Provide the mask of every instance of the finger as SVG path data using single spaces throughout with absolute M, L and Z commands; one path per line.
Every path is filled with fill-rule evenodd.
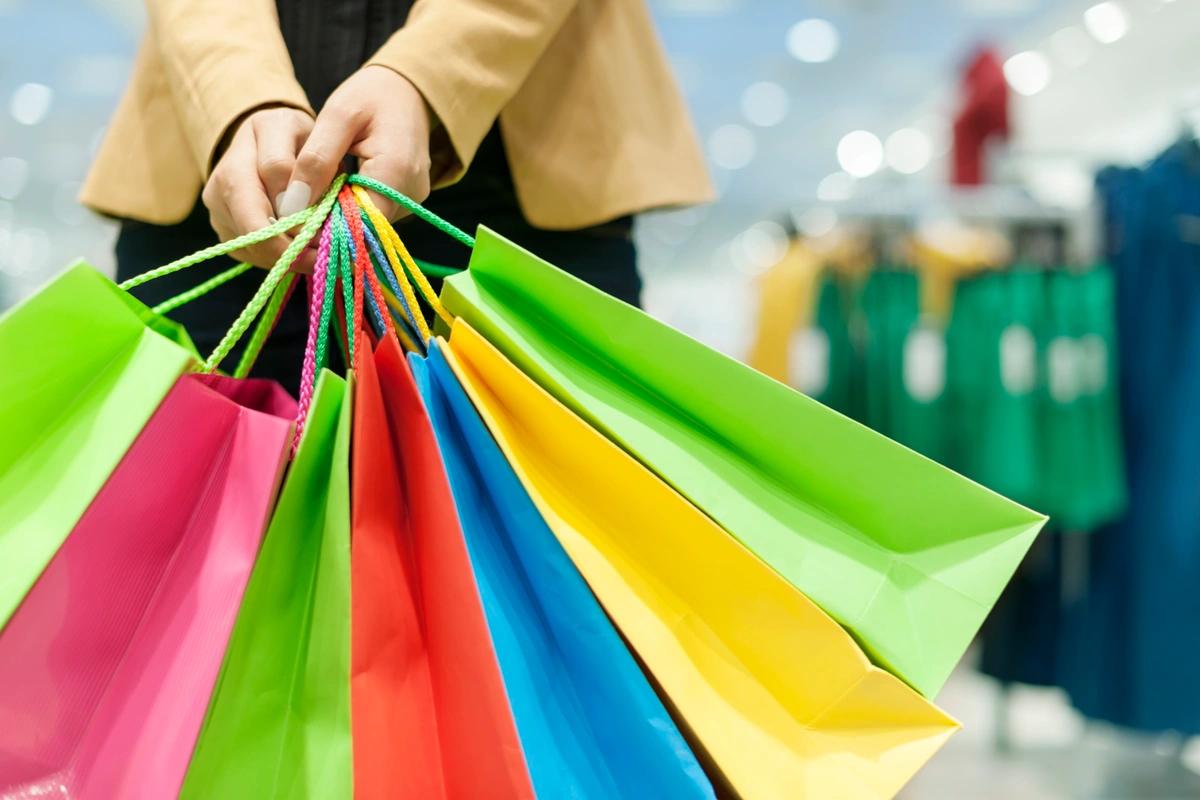
M 305 247 L 297 257 L 291 266 L 291 270 L 302 275 L 311 275 L 314 269 L 316 258 L 316 250 Z
M 296 163 L 296 158 L 302 142 L 302 134 L 299 128 L 289 124 L 264 124 L 255 128 L 257 168 L 258 174 L 268 198 L 272 199 L 277 210 Z
M 379 151 L 367 147 L 368 143 L 363 143 L 368 155 L 362 158 L 359 168 L 360 173 L 392 187 L 417 202 L 421 202 L 428 197 L 430 191 L 429 170 L 428 161 L 418 156 L 412 156 L 405 158 L 398 157 L 385 150 Z M 408 213 L 404 208 L 375 192 L 369 192 L 372 199 L 388 219 L 393 221 Z
M 333 180 L 342 160 L 358 133 L 360 124 L 356 114 L 327 106 L 318 116 L 313 128 L 296 159 L 296 164 L 279 205 L 280 216 L 287 216 L 304 208 L 325 190 Z
M 240 235 L 268 226 L 272 210 L 266 195 L 256 181 L 240 181 L 237 187 L 226 198 L 229 215 L 229 226 Z M 260 267 L 271 268 L 287 246 L 287 240 L 280 235 L 266 241 L 244 249 L 245 260 Z

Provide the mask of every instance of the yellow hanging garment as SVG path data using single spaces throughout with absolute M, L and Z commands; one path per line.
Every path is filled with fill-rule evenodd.
M 892 797 L 959 727 L 955 721 L 894 676 L 872 665 L 854 641 L 827 615 L 664 482 L 549 395 L 460 318 L 453 325 L 450 343 L 441 342 L 448 360 L 544 517 L 612 618 L 666 694 L 703 751 L 741 797 L 831 800 Z
M 756 282 L 759 300 L 755 336 L 747 360 L 750 366 L 783 383 L 790 383 L 789 366 L 793 335 L 811 316 L 816 286 L 821 270 L 821 263 L 801 241 L 792 241 L 783 258 L 759 276 Z

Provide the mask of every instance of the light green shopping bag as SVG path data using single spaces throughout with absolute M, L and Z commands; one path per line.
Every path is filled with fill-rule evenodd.
M 340 377 L 323 370 L 298 450 L 248 585 L 214 694 L 181 792 L 182 798 L 314 798 L 336 800 L 353 796 L 350 715 L 350 514 L 349 503 L 350 389 Z
M 0 628 L 5 624 L 179 376 L 198 355 L 183 329 L 146 307 L 82 261 L 64 272 L 39 292 L 0 317 L 0 485 Z
M 938 692 L 1043 523 L 1044 518 L 977 485 L 581 282 L 482 227 L 467 271 L 446 279 L 441 298 L 450 312 L 460 315 L 553 394 L 668 481 L 852 632 L 874 658 L 928 696 Z

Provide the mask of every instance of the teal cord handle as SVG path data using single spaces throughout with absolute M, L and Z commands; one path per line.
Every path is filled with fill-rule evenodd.
M 377 180 L 361 175 L 356 174 L 349 177 L 349 182 L 376 192 L 397 203 L 418 217 L 461 242 L 468 247 L 473 248 L 475 244 L 475 239 L 460 229 L 396 190 Z
M 344 308 L 344 325 L 347 366 L 351 368 L 357 363 L 355 359 L 355 341 L 357 337 L 355 327 L 355 283 L 354 266 L 349 247 L 350 233 L 340 207 L 335 205 L 332 212 L 333 224 L 334 246 L 339 250 L 339 266 Z

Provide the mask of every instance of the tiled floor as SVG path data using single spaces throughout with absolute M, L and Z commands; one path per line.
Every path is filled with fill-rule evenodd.
M 1001 690 L 995 682 L 966 667 L 956 673 L 938 698 L 938 703 L 964 723 L 964 729 L 918 774 L 900 796 L 901 800 L 1186 800 L 1200 797 L 1200 740 L 1185 741 L 1170 735 L 1152 736 L 1136 734 L 1084 720 L 1070 708 L 1060 691 L 1020 687 L 1009 693 L 1006 704 L 1001 701 Z

